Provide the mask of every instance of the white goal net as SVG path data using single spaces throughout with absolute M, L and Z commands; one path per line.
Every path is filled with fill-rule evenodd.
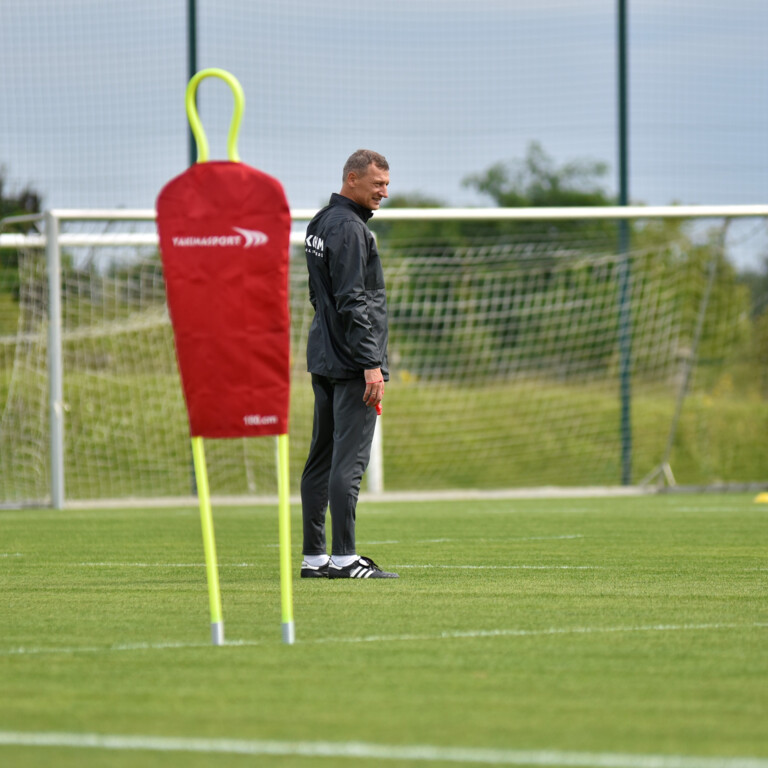
M 387 387 L 382 418 L 384 487 L 388 490 L 475 489 L 551 486 L 589 486 L 662 481 L 700 485 L 765 482 L 768 375 L 766 314 L 751 311 L 750 291 L 731 262 L 734 248 L 757 247 L 765 240 L 768 210 L 679 211 L 639 212 L 629 225 L 629 249 L 620 248 L 615 210 L 579 217 L 572 211 L 477 211 L 390 211 L 377 213 L 374 225 L 385 266 L 390 316 L 391 381 Z M 152 218 L 105 212 L 98 215 L 59 217 L 61 414 L 51 407 L 51 308 L 45 232 L 0 233 L 0 244 L 17 274 L 16 287 L 0 296 L 0 505 L 44 502 L 51 499 L 52 421 L 61 417 L 64 483 L 68 500 L 186 496 L 195 491 L 186 419 Z M 306 337 L 311 320 L 302 247 L 294 245 L 291 260 L 292 362 L 291 479 L 296 490 L 311 433 L 311 390 L 304 365 Z M 219 495 L 272 495 L 277 491 L 273 440 L 209 440 L 206 447 L 212 492 Z

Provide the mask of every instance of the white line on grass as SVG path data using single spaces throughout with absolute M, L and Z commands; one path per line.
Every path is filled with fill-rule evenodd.
M 389 635 L 342 636 L 319 638 L 297 639 L 297 644 L 306 645 L 339 643 L 348 644 L 410 642 L 430 642 L 442 640 L 531 637 L 570 635 L 629 633 L 649 633 L 759 629 L 768 628 L 768 622 L 748 623 L 722 623 L 675 625 L 670 624 L 604 627 L 555 627 L 536 629 L 447 630 L 437 633 Z M 108 646 L 22 647 L 0 649 L 0 656 L 26 656 L 56 654 L 65 655 L 153 650 L 209 648 L 211 643 L 166 642 L 162 643 L 144 643 L 116 644 Z M 272 644 L 271 640 L 227 640 L 225 647 L 254 647 Z
M 509 637 L 526 637 L 591 634 L 650 632 L 673 632 L 719 630 L 768 627 L 768 623 L 754 623 L 752 624 L 725 624 L 667 625 L 608 627 L 575 627 L 549 628 L 529 630 L 521 629 L 464 630 L 445 631 L 435 635 L 381 635 L 352 638 L 352 637 L 319 638 L 308 641 L 310 643 L 352 643 L 420 641 Z
M 400 569 L 458 569 L 481 570 L 593 570 L 604 569 L 606 566 L 590 565 L 535 565 L 527 564 L 505 565 L 440 564 L 396 564 L 389 567 Z M 108 562 L 83 562 L 72 564 L 77 567 L 99 568 L 206 568 L 206 563 L 164 563 L 122 562 L 110 561 Z M 218 568 L 257 568 L 257 563 L 224 563 L 218 562 Z M 761 572 L 768 571 L 765 567 L 744 568 L 744 572 Z M 0 558 L 16 557 L 21 558 L 22 554 L 0 554 Z
M 599 569 L 603 566 L 581 565 L 577 566 L 567 565 L 528 565 L 524 564 L 512 565 L 482 565 L 460 564 L 455 565 L 443 564 L 402 564 L 392 566 L 393 568 L 410 569 L 428 569 L 432 568 L 457 569 L 502 570 L 578 570 Z M 130 568 L 206 568 L 205 563 L 163 563 L 157 562 L 153 563 L 131 562 L 82 562 L 75 564 L 79 567 Z M 218 563 L 219 568 L 233 567 L 238 568 L 247 568 L 256 567 L 255 563 Z
M 736 506 L 712 506 L 702 505 L 700 506 L 675 506 L 674 511 L 677 512 L 697 512 L 695 513 L 706 512 L 727 513 L 740 512 L 744 511 L 744 507 Z
M 562 535 L 533 536 L 517 537 L 506 537 L 503 541 L 527 541 L 550 540 L 567 540 L 584 538 L 584 534 L 566 534 Z M 446 543 L 458 541 L 465 543 L 467 539 L 439 538 L 425 539 L 410 541 L 411 544 L 428 543 Z M 399 541 L 371 541 L 366 544 L 397 544 L 402 543 Z M 476 538 L 472 538 L 471 541 L 476 542 L 498 541 L 500 539 Z
M 61 654 L 65 655 L 86 654 L 128 651 L 207 648 L 212 647 L 210 642 L 191 643 L 177 642 L 168 642 L 164 643 L 144 643 L 116 644 L 109 646 L 82 646 L 60 647 L 44 647 L 28 648 L 20 647 L 0 650 L 0 656 L 15 656 Z M 227 641 L 226 645 L 235 646 L 244 644 L 236 641 L 233 642 Z M 248 645 L 261 645 L 256 640 Z
M 540 540 L 561 540 L 580 539 L 585 537 L 581 534 L 571 534 L 569 535 L 543 536 L 537 536 L 525 537 L 518 539 L 521 540 L 527 541 Z
M 534 536 L 505 538 L 504 541 L 527 541 L 550 540 L 567 540 L 585 538 L 580 534 L 568 534 L 566 535 Z M 410 544 L 437 543 L 449 543 L 459 541 L 466 544 L 466 539 L 461 540 L 449 538 L 434 538 L 432 539 L 424 539 L 411 541 Z M 365 545 L 394 544 L 400 544 L 400 541 L 369 541 Z M 491 539 L 481 538 L 481 539 L 473 538 L 472 542 L 486 542 Z M 499 539 L 493 539 L 496 543 Z
M 284 756 L 315 758 L 349 758 L 361 760 L 403 760 L 468 764 L 550 766 L 554 768 L 572 767 L 597 768 L 768 768 L 768 758 L 754 757 L 714 757 L 678 755 L 573 752 L 552 750 L 525 750 L 377 744 L 361 742 L 290 741 L 229 739 L 213 739 L 124 735 L 63 733 L 0 732 L 0 745 L 12 746 L 96 749 L 115 751 L 138 751 Z
M 131 562 L 82 562 L 75 565 L 82 567 L 102 567 L 115 568 L 124 567 L 147 568 L 206 568 L 205 563 L 153 563 Z M 233 567 L 244 568 L 255 567 L 255 564 L 249 563 L 218 563 L 218 568 L 227 567 Z
M 564 565 L 527 565 L 523 564 L 515 565 L 460 565 L 438 564 L 398 564 L 390 567 L 401 569 L 429 569 L 433 568 L 448 569 L 499 570 L 588 570 L 601 568 L 601 566 L 582 565 L 578 566 Z
M 581 534 L 568 534 L 565 535 L 514 537 L 505 538 L 504 541 L 512 542 L 523 541 L 572 540 L 586 538 Z M 460 542 L 463 544 L 467 543 L 467 539 L 439 538 L 421 539 L 409 541 L 410 545 L 417 544 L 447 543 Z M 363 546 L 396 545 L 403 543 L 399 540 L 382 540 L 362 541 L 358 540 L 358 544 L 362 544 Z M 494 539 L 480 538 L 471 538 L 472 543 L 493 541 L 498 542 L 498 538 Z M 280 544 L 274 543 L 266 543 L 261 546 L 269 548 L 278 548 Z

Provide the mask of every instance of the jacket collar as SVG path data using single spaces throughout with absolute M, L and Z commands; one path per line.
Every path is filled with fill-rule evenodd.
M 332 193 L 330 198 L 329 205 L 342 205 L 348 208 L 358 215 L 365 223 L 373 216 L 373 211 L 360 205 L 349 198 L 337 193 Z

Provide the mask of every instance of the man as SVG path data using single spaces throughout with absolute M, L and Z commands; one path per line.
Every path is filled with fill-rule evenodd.
M 389 376 L 387 358 L 387 311 L 383 271 L 373 236 L 366 223 L 388 195 L 389 167 L 385 157 L 369 150 L 359 150 L 351 155 L 344 166 L 341 193 L 332 195 L 329 204 L 316 214 L 308 226 L 305 247 L 309 278 L 309 294 L 315 313 L 308 336 L 307 359 L 315 400 L 312 440 L 301 483 L 304 540 L 301 578 L 397 578 L 397 574 L 385 572 L 370 559 L 357 556 L 355 540 L 356 508 L 361 480 L 369 460 L 376 418 Z M 330 505 L 332 532 L 332 554 L 327 554 L 325 529 L 326 509 Z

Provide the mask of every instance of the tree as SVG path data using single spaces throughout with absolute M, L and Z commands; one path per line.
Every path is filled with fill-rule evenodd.
M 604 162 L 590 160 L 572 161 L 558 166 L 538 142 L 531 142 L 525 157 L 516 161 L 496 163 L 484 171 L 464 178 L 463 185 L 490 197 L 498 207 L 541 207 L 606 206 L 615 203 L 602 184 L 608 168 Z M 428 245 L 433 249 L 440 249 L 506 240 L 542 230 L 541 222 L 489 221 L 376 222 L 375 217 L 371 225 L 382 239 Z M 596 238 L 601 241 L 607 238 L 611 248 L 615 247 L 617 235 L 616 222 L 560 221 L 548 226 L 548 236 L 555 237 L 559 234 L 573 242 L 573 235 L 580 233 L 593 244 Z M 393 196 L 388 203 L 389 208 L 405 207 L 420 208 L 446 206 L 442 201 L 416 193 Z
M 762 269 L 747 269 L 741 272 L 739 278 L 742 283 L 749 287 L 752 298 L 752 313 L 754 317 L 764 314 L 768 314 L 768 255 L 762 257 Z
M 13 194 L 9 193 L 6 188 L 7 182 L 7 171 L 4 166 L 0 166 L 0 219 L 21 215 L 39 213 L 42 206 L 42 199 L 39 193 L 28 186 L 20 192 Z
M 8 193 L 7 188 L 7 172 L 5 166 L 0 166 L 0 220 L 10 217 L 41 212 L 42 199 L 39 193 L 28 186 L 18 193 Z M 18 262 L 19 256 L 17 250 L 0 249 L 0 295 L 9 293 L 16 298 L 18 297 Z M 28 225 L 18 225 L 14 228 L 22 227 L 27 230 Z M 11 226 L 2 228 L 6 230 L 12 228 Z
M 468 176 L 463 181 L 463 185 L 491 198 L 496 205 L 507 208 L 530 207 L 590 207 L 611 205 L 615 203 L 602 184 L 608 170 L 607 164 L 594 160 L 577 160 L 558 165 L 538 142 L 531 142 L 523 159 L 507 162 L 497 162 L 481 173 Z M 553 237 L 562 236 L 565 242 L 573 243 L 577 239 L 592 248 L 599 247 L 604 243 L 613 249 L 618 236 L 616 221 L 562 221 L 552 222 L 548 233 Z M 540 222 L 495 222 L 484 227 L 487 236 L 518 236 L 541 231 Z
M 607 164 L 599 161 L 573 161 L 558 167 L 538 142 L 530 142 L 525 158 L 510 163 L 498 162 L 480 174 L 470 175 L 464 179 L 463 184 L 491 197 L 499 207 L 559 207 L 612 205 L 614 201 L 608 195 L 600 183 L 608 170 Z

